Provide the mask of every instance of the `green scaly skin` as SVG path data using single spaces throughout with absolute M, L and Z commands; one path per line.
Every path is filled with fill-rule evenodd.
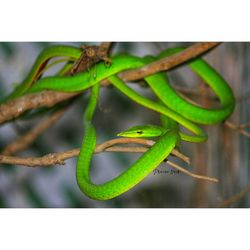
M 95 70 L 93 66 L 89 72 L 85 72 L 72 76 L 63 76 L 47 77 L 39 80 L 34 83 L 36 73 L 39 69 L 41 62 L 37 60 L 31 72 L 17 90 L 15 95 L 10 96 L 9 99 L 28 93 L 38 92 L 47 89 L 69 92 L 82 91 L 88 88 L 92 88 L 89 102 L 85 112 L 83 121 L 84 125 L 85 133 L 77 164 L 77 181 L 80 188 L 85 194 L 91 198 L 99 200 L 105 200 L 113 198 L 127 191 L 140 182 L 167 157 L 176 146 L 180 140 L 192 142 L 202 142 L 206 140 L 207 136 L 202 129 L 192 122 L 203 124 L 212 124 L 224 121 L 233 111 L 235 104 L 235 100 L 232 92 L 226 81 L 209 65 L 203 60 L 199 58 L 193 60 L 188 63 L 191 69 L 204 79 L 207 84 L 212 88 L 218 97 L 221 103 L 221 107 L 216 109 L 205 109 L 189 103 L 177 94 L 175 90 L 171 87 L 165 74 L 163 73 L 157 73 L 144 78 L 145 80 L 161 102 L 155 102 L 142 96 L 126 85 L 117 75 L 119 72 L 144 66 L 153 60 L 169 56 L 183 50 L 183 48 L 173 48 L 162 52 L 157 58 L 149 57 L 141 58 L 129 55 L 119 55 L 112 57 L 112 64 L 108 69 L 104 62 L 98 63 Z M 112 180 L 100 185 L 95 185 L 90 178 L 90 170 L 91 162 L 96 144 L 96 133 L 92 121 L 98 100 L 99 90 L 100 89 L 99 82 L 107 78 L 115 87 L 125 95 L 137 103 L 161 114 L 163 127 L 148 125 L 132 127 L 128 130 L 121 132 L 118 136 L 133 137 L 159 137 L 158 141 L 131 166 L 124 173 Z M 63 48 L 61 54 L 68 53 L 67 56 L 74 58 L 80 58 L 80 50 L 75 49 L 73 54 L 65 46 L 65 52 Z M 53 48 L 44 52 L 44 58 L 50 58 L 55 56 Z M 182 125 L 195 135 L 180 133 L 178 124 Z M 97 77 L 93 76 L 96 69 Z M 42 63 L 47 59 L 42 59 Z
M 99 89 L 99 84 L 95 84 L 92 89 L 91 92 L 90 100 L 84 115 L 84 124 L 85 134 L 79 156 L 78 158 L 76 175 L 78 184 L 83 193 L 93 199 L 102 200 L 106 200 L 111 199 L 127 191 L 144 179 L 149 174 L 168 156 L 175 147 L 179 140 L 179 134 L 174 131 L 169 131 L 163 134 L 159 140 L 145 153 L 122 174 L 112 180 L 100 185 L 95 185 L 90 178 L 90 171 L 91 161 L 96 145 L 96 131 L 91 121 L 97 104 Z M 119 134 L 126 136 L 126 132 Z M 151 126 L 151 133 L 154 129 Z M 141 126 L 142 130 L 145 126 Z
M 37 58 L 31 70 L 27 76 L 21 84 L 17 86 L 17 88 L 8 96 L 2 101 L 0 103 L 3 103 L 9 100 L 14 99 L 23 95 L 28 91 L 35 82 L 40 73 L 40 72 L 46 65 L 51 58 L 58 57 L 68 57 L 76 60 L 80 57 L 81 53 L 81 49 L 70 46 L 66 46 L 58 45 L 56 46 L 48 47 L 41 52 Z

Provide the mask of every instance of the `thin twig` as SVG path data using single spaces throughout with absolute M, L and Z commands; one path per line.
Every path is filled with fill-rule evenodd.
M 181 167 L 175 163 L 168 161 L 166 162 L 171 166 L 184 173 L 194 178 L 206 180 L 208 181 L 215 182 L 216 182 L 217 184 L 218 180 L 217 178 L 209 177 L 205 176 L 192 173 L 189 171 Z
M 98 150 L 104 151 L 106 149 L 117 144 L 127 144 L 131 143 L 140 144 L 148 146 L 150 146 L 154 145 L 155 141 L 146 139 L 138 138 L 117 138 L 105 142 L 99 145 L 98 146 Z M 171 153 L 173 155 L 179 158 L 185 162 L 189 164 L 190 164 L 190 160 L 189 157 L 186 156 L 180 152 L 176 149 L 173 149 Z
M 239 125 L 239 128 L 243 129 L 249 127 L 250 126 L 250 122 L 249 122 Z
M 250 192 L 250 187 L 247 187 L 247 188 L 243 190 L 239 193 L 235 195 L 234 195 L 228 199 L 222 202 L 218 205 L 218 207 L 223 208 L 228 207 L 234 203 L 240 200 L 241 199 Z
M 225 125 L 234 130 L 235 130 L 241 134 L 249 138 L 250 138 L 250 133 L 241 128 L 242 125 L 236 125 L 231 122 L 227 121 L 223 124 Z
M 3 155 L 9 156 L 23 150 L 29 146 L 37 137 L 51 126 L 62 117 L 62 116 L 66 110 L 67 109 L 62 109 L 45 118 L 43 121 L 38 123 L 39 124 L 23 135 L 19 137 L 8 145 L 5 148 L 2 152 Z
M 150 148 L 145 147 L 141 147 L 137 146 L 139 147 L 133 146 L 134 147 L 129 146 L 125 147 L 127 146 L 114 146 L 107 148 L 102 151 L 98 152 L 95 149 L 95 153 L 106 152 L 114 152 L 131 153 L 144 153 Z
M 212 102 L 213 103 L 219 103 L 219 99 L 214 94 L 206 93 L 200 93 L 187 87 L 178 86 L 174 86 L 173 84 L 174 89 L 183 94 L 196 97 L 202 97 L 202 98 Z M 240 96 L 236 96 L 235 98 L 237 103 L 244 101 L 249 98 L 250 98 L 250 93 L 248 93 Z
M 69 93 L 54 91 L 43 91 L 38 93 L 27 95 L 8 102 L 4 104 L 0 105 L 0 124 L 7 121 L 11 120 L 19 116 L 24 112 L 28 110 L 37 108 L 42 107 L 49 107 L 53 106 L 58 103 L 71 98 L 79 94 L 80 93 Z M 154 62 L 140 69 L 124 72 L 120 74 L 121 78 L 126 81 L 131 81 L 138 80 L 150 74 L 165 70 L 168 70 L 193 58 L 201 55 L 218 45 L 220 43 L 212 43 L 206 42 L 204 43 L 198 43 L 193 45 L 181 52 L 174 55 Z M 104 86 L 106 86 L 108 82 L 105 79 L 101 84 Z

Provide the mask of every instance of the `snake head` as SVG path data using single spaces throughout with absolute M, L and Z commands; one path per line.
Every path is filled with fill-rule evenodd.
M 166 129 L 163 128 L 163 127 L 152 125 L 140 125 L 138 126 L 134 126 L 124 131 L 123 131 L 116 135 L 118 136 L 134 138 L 139 138 L 144 137 L 142 138 L 153 137 L 158 137 L 166 133 Z

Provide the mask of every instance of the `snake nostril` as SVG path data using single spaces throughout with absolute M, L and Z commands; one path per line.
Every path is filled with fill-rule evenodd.
M 142 130 L 138 130 L 137 133 L 138 134 L 142 134 L 144 132 Z

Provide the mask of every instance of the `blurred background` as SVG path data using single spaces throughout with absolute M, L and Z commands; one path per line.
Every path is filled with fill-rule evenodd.
M 172 168 L 165 163 L 161 164 L 157 169 L 163 171 L 152 173 L 140 183 L 128 192 L 114 199 L 107 201 L 96 201 L 90 199 L 80 192 L 76 182 L 75 173 L 76 158 L 69 159 L 64 166 L 41 167 L 31 168 L 20 166 L 0 165 L 0 207 L 37 207 L 58 208 L 62 207 L 105 208 L 168 208 L 208 207 L 212 208 L 220 206 L 224 201 L 248 188 L 250 175 L 249 168 L 250 157 L 249 153 L 250 139 L 224 124 L 209 126 L 203 126 L 208 135 L 208 141 L 201 144 L 182 143 L 180 150 L 191 158 L 190 166 L 171 157 L 177 163 L 195 173 L 219 178 L 219 183 L 212 183 L 202 180 L 195 179 L 182 173 L 171 172 Z M 250 43 L 223 43 L 203 57 L 226 79 L 232 88 L 237 100 L 235 111 L 228 120 L 234 124 L 243 124 L 250 121 L 250 112 L 248 108 L 250 103 L 250 76 L 249 72 L 250 58 Z M 116 137 L 117 133 L 134 125 L 143 124 L 160 124 L 159 115 L 132 102 L 112 87 L 108 87 L 101 90 L 101 95 L 94 121 L 97 130 L 98 144 Z M 82 115 L 87 102 L 87 96 L 83 95 L 75 101 L 61 119 L 40 136 L 29 148 L 16 154 L 22 156 L 41 156 L 48 153 L 69 150 L 80 146 L 83 134 Z M 0 43 L 0 100 L 11 91 L 17 82 L 21 82 L 29 71 L 35 59 L 42 49 L 55 43 L 19 43 Z M 113 178 L 129 167 L 131 163 L 138 158 L 140 154 L 122 153 L 102 153 L 94 156 L 92 163 L 92 178 L 94 182 L 101 183 Z M 204 95 L 211 94 L 209 89 L 187 66 L 168 71 L 171 84 L 197 102 L 206 106 L 215 104 L 213 98 L 205 98 Z M 156 42 L 148 43 L 139 42 L 124 43 L 114 43 L 112 54 L 123 52 L 141 56 L 149 54 L 155 55 L 164 49 L 176 46 L 189 46 L 193 43 L 174 42 L 168 43 Z M 14 139 L 28 131 L 47 116 L 41 115 L 28 119 L 23 118 L 5 124 L 0 127 L 0 150 L 4 149 Z M 232 203 L 227 207 L 250 207 L 250 196 L 247 192 L 242 198 Z M 129 85 L 149 98 L 154 98 L 150 91 L 143 83 Z M 79 46 L 85 43 L 60 43 Z

